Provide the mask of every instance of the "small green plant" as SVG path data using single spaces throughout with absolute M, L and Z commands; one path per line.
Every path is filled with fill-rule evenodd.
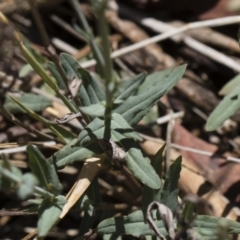
M 0 167 L 0 189 L 16 189 L 20 198 L 24 199 L 34 195 L 38 197 L 30 200 L 35 206 L 34 211 L 38 212 L 37 234 L 39 239 L 43 239 L 54 225 L 65 216 L 65 209 L 70 200 L 71 191 L 67 196 L 62 196 L 62 187 L 57 174 L 57 170 L 75 162 L 82 162 L 86 164 L 88 159 L 95 158 L 102 164 L 115 165 L 126 165 L 135 177 L 143 183 L 142 204 L 142 209 L 134 212 L 127 216 L 106 218 L 104 213 L 97 215 L 97 208 L 102 202 L 98 187 L 97 174 L 100 168 L 96 170 L 90 167 L 90 172 L 94 172 L 93 176 L 88 176 L 90 183 L 72 204 L 79 200 L 81 204 L 77 205 L 86 212 L 81 222 L 80 231 L 81 236 L 95 234 L 102 235 L 104 239 L 114 239 L 124 235 L 129 235 L 137 237 L 144 236 L 154 238 L 155 234 L 161 239 L 217 239 L 217 230 L 220 222 L 225 225 L 225 233 L 240 233 L 240 224 L 226 219 L 207 216 L 194 216 L 192 208 L 187 208 L 187 205 L 181 213 L 178 201 L 178 181 L 181 169 L 181 157 L 175 160 L 166 173 L 164 183 L 161 168 L 163 160 L 162 154 L 165 147 L 161 148 L 150 164 L 149 159 L 144 156 L 138 143 L 141 139 L 138 133 L 132 128 L 149 112 L 153 105 L 179 81 L 183 75 L 186 67 L 185 65 L 159 72 L 152 75 L 140 74 L 124 82 L 120 81 L 114 71 L 110 53 L 108 38 L 108 30 L 104 15 L 107 1 L 91 1 L 99 21 L 99 31 L 101 38 L 101 47 L 97 44 L 77 1 L 73 0 L 71 2 L 82 25 L 83 29 L 77 28 L 89 43 L 97 61 L 99 73 L 104 83 L 105 88 L 95 79 L 91 73 L 81 67 L 70 55 L 63 53 L 59 57 L 61 67 L 67 80 L 60 74 L 56 65 L 52 62 L 47 63 L 52 75 L 51 77 L 37 61 L 22 42 L 20 46 L 23 56 L 45 83 L 50 86 L 69 109 L 70 114 L 57 122 L 63 122 L 76 117 L 83 126 L 83 130 L 75 134 L 35 113 L 50 105 L 49 101 L 44 98 L 40 101 L 39 97 L 25 94 L 19 97 L 7 96 L 2 110 L 23 111 L 49 128 L 52 132 L 65 146 L 47 160 L 35 145 L 28 145 L 27 149 L 29 165 L 33 173 L 22 175 L 18 169 L 11 166 L 6 156 L 2 156 L 4 162 Z M 72 81 L 77 82 L 75 89 L 70 88 Z M 66 93 L 72 93 L 72 98 L 67 98 Z M 159 214 L 154 208 L 159 208 Z

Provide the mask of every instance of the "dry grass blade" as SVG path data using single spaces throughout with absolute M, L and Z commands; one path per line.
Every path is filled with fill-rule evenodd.
M 189 47 L 202 54 L 238 72 L 240 72 L 240 64 L 236 61 L 222 53 L 196 40 L 188 35 L 196 36 L 199 30 L 194 30 L 194 28 L 199 28 L 202 22 L 202 27 L 205 25 L 211 24 L 211 20 L 193 23 L 185 24 L 185 25 L 179 23 L 177 28 L 175 25 L 169 24 L 140 13 L 136 11 L 132 14 L 133 10 L 129 11 L 129 9 L 123 6 L 121 11 L 124 15 L 133 20 L 139 22 L 144 26 L 156 32 L 161 33 L 163 32 L 166 33 L 176 30 L 178 32 L 179 29 L 189 26 L 189 29 L 186 29 L 185 34 L 181 35 L 177 34 L 172 36 L 171 39 L 177 42 L 182 41 Z M 238 53 L 240 51 L 237 42 L 229 38 L 226 39 L 221 35 L 214 32 L 216 40 L 217 38 L 219 42 L 226 42 L 225 46 L 228 44 L 233 45 L 234 49 L 238 49 Z M 206 29 L 200 29 L 200 31 L 205 30 L 204 39 L 210 38 L 212 32 L 209 28 L 206 35 Z M 216 19 L 220 22 L 224 23 L 224 20 L 229 20 L 225 18 L 220 19 Z M 219 38 L 221 37 L 222 41 Z
M 231 24 L 238 23 L 240 22 L 240 18 L 239 16 L 236 16 L 232 17 L 228 17 L 211 20 L 195 22 L 190 23 L 183 26 L 179 28 L 171 30 L 148 39 L 142 41 L 131 45 L 113 52 L 111 55 L 111 58 L 116 58 L 134 51 L 147 46 L 154 43 L 162 41 L 175 36 L 191 30 L 198 29 L 196 28 L 211 27 L 222 26 Z M 81 64 L 81 66 L 85 68 L 93 66 L 96 64 L 96 60 L 91 60 Z
M 92 159 L 87 159 L 81 171 L 77 180 L 67 195 L 66 198 L 68 200 L 61 213 L 60 218 L 61 219 L 67 214 L 72 207 L 79 199 L 83 194 L 89 186 L 99 171 L 102 165 L 103 160 L 100 158 L 90 158 Z

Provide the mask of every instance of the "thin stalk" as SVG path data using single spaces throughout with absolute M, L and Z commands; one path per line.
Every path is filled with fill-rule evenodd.
M 5 108 L 2 102 L 0 100 L 0 109 L 3 115 L 6 117 L 12 122 L 18 126 L 19 126 L 27 130 L 29 134 L 30 133 L 31 133 L 41 138 L 48 140 L 54 140 L 54 137 L 51 136 L 43 133 L 33 128 L 28 125 L 27 125 L 20 121 L 13 115 L 8 111 Z
M 102 53 L 105 60 L 105 64 L 102 70 L 104 79 L 106 84 L 106 105 L 104 117 L 105 124 L 104 135 L 104 139 L 109 140 L 110 140 L 111 136 L 111 119 L 113 104 L 113 95 L 115 88 L 116 83 L 115 80 L 113 70 L 113 66 L 112 61 L 110 56 L 111 54 L 109 39 L 109 31 L 107 22 L 105 18 L 105 12 L 107 1 L 103 0 L 102 3 L 97 3 L 95 4 L 95 8 L 98 19 L 98 26 L 100 37 L 101 37 Z
M 94 38 L 94 36 L 88 23 L 82 11 L 79 3 L 78 0 L 70 0 L 70 2 L 73 8 L 76 13 L 78 20 L 81 24 L 85 33 L 84 38 L 85 36 L 90 45 L 95 59 L 100 69 L 100 73 L 102 76 L 102 69 L 103 69 L 105 65 L 105 61 L 104 57 L 101 52 Z
M 233 24 L 238 23 L 240 22 L 240 16 L 232 16 L 230 17 L 226 17 L 217 19 L 202 21 L 190 23 L 176 29 L 171 30 L 155 36 L 144 40 L 126 47 L 120 49 L 115 51 L 111 54 L 111 58 L 116 58 L 132 52 L 147 46 L 154 43 L 162 41 L 175 36 L 183 33 L 189 31 L 199 28 L 208 27 L 215 27 Z M 94 66 L 96 63 L 95 59 L 92 59 L 81 64 L 82 67 L 86 68 Z M 239 41 L 240 43 L 240 39 L 239 37 Z
M 91 46 L 92 50 L 100 69 L 100 73 L 102 78 L 106 81 L 106 101 L 105 118 L 105 122 L 104 139 L 110 140 L 111 135 L 111 116 L 113 105 L 113 93 L 115 89 L 115 81 L 112 64 L 110 46 L 108 38 L 109 34 L 107 22 L 105 18 L 105 12 L 107 1 L 105 0 L 98 2 L 93 1 L 92 5 L 95 7 L 96 12 L 98 19 L 98 26 L 101 39 L 102 47 L 101 51 L 96 42 L 93 35 L 90 27 L 81 9 L 79 2 L 76 0 L 71 0 L 70 2 L 77 15 L 78 19 L 82 26 L 84 31 L 84 36 L 86 36 L 88 41 Z
M 41 195 L 42 197 L 49 198 L 54 198 L 54 195 L 51 193 L 40 187 L 36 186 L 34 188 L 34 193 Z
M 36 1 L 34 0 L 28 0 L 29 4 L 30 5 L 33 17 L 36 23 L 42 39 L 45 46 L 45 47 L 49 45 L 50 45 L 50 41 L 48 35 L 46 31 L 42 20 L 41 15 L 40 15 L 36 5 Z

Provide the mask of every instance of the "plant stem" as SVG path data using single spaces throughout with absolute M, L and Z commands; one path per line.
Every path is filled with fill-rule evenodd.
M 48 140 L 54 140 L 54 137 L 51 136 L 43 133 L 33 128 L 26 124 L 25 124 L 19 120 L 12 114 L 8 111 L 6 110 L 3 104 L 0 99 L 0 109 L 3 115 L 7 118 L 12 122 L 18 126 L 19 126 L 25 129 L 30 133 L 34 134 L 39 137 Z
M 95 6 L 95 11 L 97 15 L 98 19 L 98 25 L 99 33 L 101 38 L 102 52 L 105 62 L 105 63 L 102 69 L 103 75 L 104 81 L 105 79 L 106 93 L 106 105 L 104 117 L 105 124 L 104 135 L 104 139 L 109 140 L 110 140 L 111 136 L 111 117 L 113 105 L 113 95 L 115 88 L 116 83 L 113 70 L 113 66 L 111 58 L 111 53 L 109 39 L 109 31 L 107 22 L 105 18 L 105 11 L 107 4 L 107 2 L 108 1 L 104 0 L 100 3 L 94 3 L 93 1 L 93 6 Z
M 81 31 L 80 33 L 84 33 L 84 37 L 86 38 L 89 43 L 89 44 L 91 47 L 94 57 L 95 58 L 100 71 L 100 74 L 103 78 L 103 73 L 102 71 L 105 65 L 105 61 L 104 57 L 101 52 L 99 47 L 95 40 L 94 36 L 88 23 L 82 11 L 79 3 L 78 0 L 70 0 L 70 2 L 73 8 L 77 15 L 77 17 L 83 28 L 84 32 Z
M 41 195 L 42 197 L 49 198 L 54 198 L 54 195 L 51 193 L 40 187 L 36 186 L 34 188 L 34 192 L 37 194 Z

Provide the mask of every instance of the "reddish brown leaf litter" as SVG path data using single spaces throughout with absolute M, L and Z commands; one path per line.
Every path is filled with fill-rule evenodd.
M 209 143 L 201 139 L 196 137 L 179 124 L 175 124 L 173 131 L 173 142 L 182 146 L 183 146 L 213 153 L 213 156 L 211 157 L 191 152 L 179 150 L 182 155 L 196 167 L 212 185 L 222 193 L 227 195 L 230 199 L 232 201 L 240 205 L 240 195 L 239 191 L 235 191 L 236 189 L 240 189 L 240 165 L 237 163 L 231 162 L 220 157 L 214 155 L 215 152 L 217 155 L 218 148 L 217 146 Z M 229 156 L 231 153 L 225 152 L 222 156 Z

